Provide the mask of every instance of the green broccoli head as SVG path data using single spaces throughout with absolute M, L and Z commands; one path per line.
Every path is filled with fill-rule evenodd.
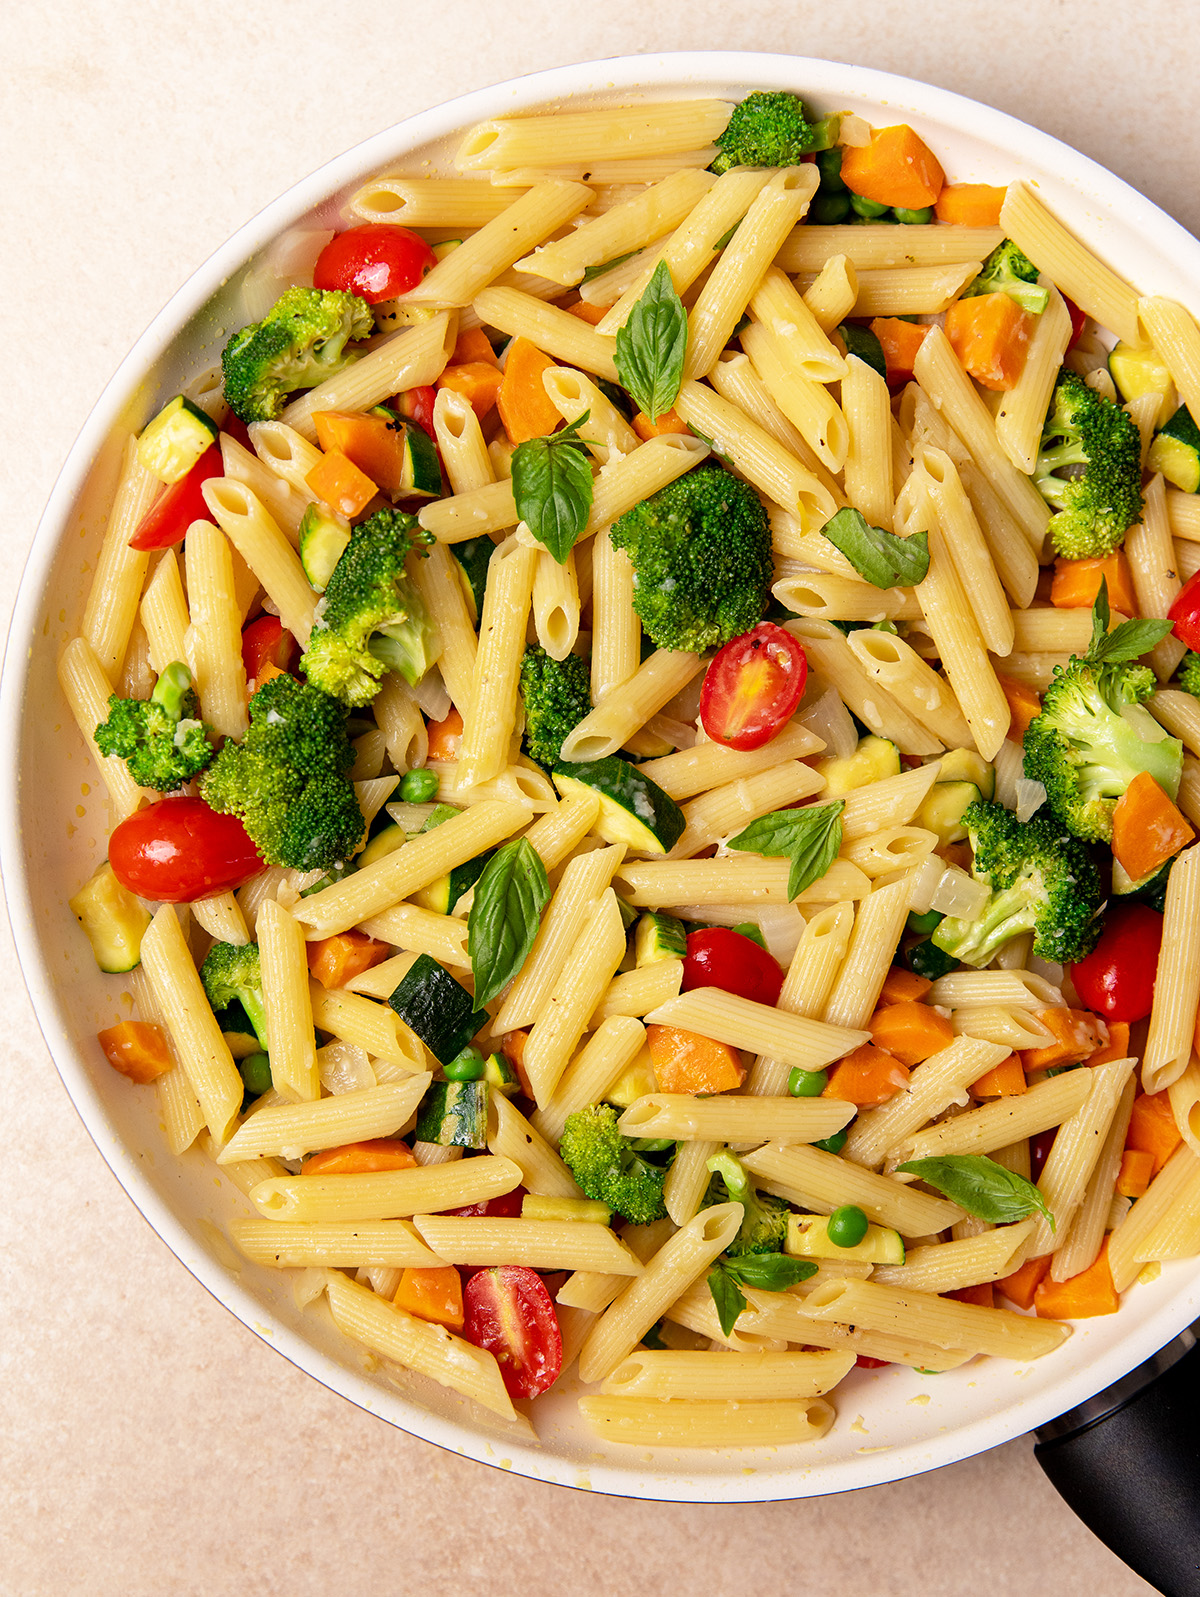
M 613 546 L 627 553 L 634 567 L 634 609 L 657 648 L 697 652 L 723 645 L 758 624 L 769 602 L 772 577 L 771 538 L 766 511 L 754 490 L 715 463 L 706 462 L 664 487 L 618 519 L 611 532 Z
M 1140 516 L 1143 502 L 1141 492 L 1140 436 L 1136 423 L 1118 404 L 1093 391 L 1075 372 L 1062 371 L 1044 428 L 1034 477 L 1041 494 L 1058 513 L 1050 520 L 1050 532 L 1057 552 L 1065 558 L 1106 557 L 1120 546 L 1127 530 Z
M 149 700 L 123 699 L 114 694 L 109 698 L 107 719 L 94 729 L 97 748 L 104 755 L 116 755 L 124 759 L 135 782 L 161 792 L 174 792 L 200 773 L 214 757 L 209 728 L 197 717 L 198 705 L 189 668 L 177 660 L 164 668 Z
M 637 1153 L 631 1140 L 617 1130 L 619 1110 L 609 1103 L 595 1103 L 567 1117 L 558 1150 L 582 1191 L 635 1224 L 648 1224 L 667 1215 L 662 1191 L 667 1168 L 649 1162 Z
M 561 661 L 552 658 L 538 645 L 526 650 L 521 662 L 520 693 L 525 712 L 527 745 L 530 758 L 548 770 L 559 762 L 563 740 L 591 711 L 589 665 L 582 657 L 570 653 Z
M 736 166 L 784 167 L 796 164 L 803 155 L 818 148 L 821 142 L 818 130 L 807 120 L 800 97 L 785 91 L 760 91 L 751 94 L 736 106 L 725 129 L 715 141 L 719 151 L 709 170 L 721 174 Z
M 727 1147 L 708 1159 L 707 1168 L 713 1174 L 701 1207 L 733 1201 L 743 1204 L 744 1218 L 734 1241 L 725 1251 L 731 1257 L 748 1254 L 781 1252 L 784 1248 L 791 1210 L 784 1201 L 769 1194 L 759 1193 L 745 1168 Z
M 263 320 L 243 328 L 230 339 L 222 353 L 225 397 L 233 413 L 246 423 L 277 418 L 291 392 L 320 384 L 358 357 L 346 348 L 348 341 L 366 337 L 375 325 L 370 305 L 358 296 L 341 291 L 294 287 L 287 290 Z
M 1023 823 L 997 802 L 977 801 L 968 806 L 963 817 L 974 853 L 972 874 L 992 890 L 978 918 L 945 917 L 932 935 L 933 944 L 965 964 L 982 969 L 1013 936 L 1032 931 L 1037 957 L 1056 962 L 1076 962 L 1090 953 L 1100 935 L 1102 890 L 1098 870 L 1087 849 L 1064 831 L 1062 824 L 1040 813 Z
M 208 1001 L 214 1011 L 222 1011 L 235 1001 L 241 1004 L 263 1049 L 268 1050 L 259 948 L 255 943 L 239 945 L 218 941 L 213 945 L 200 968 L 200 975 Z
M 355 758 L 347 733 L 345 706 L 319 689 L 281 673 L 259 688 L 249 702 L 250 727 L 242 742 L 227 742 L 201 780 L 201 796 L 215 811 L 237 815 L 265 861 L 305 871 L 326 870 L 349 858 L 361 842 L 366 824 L 353 785 L 345 774 Z
M 1200 653 L 1189 650 L 1184 657 L 1179 670 L 1180 685 L 1184 691 L 1191 693 L 1193 696 L 1200 697 Z
M 1004 292 L 1024 310 L 1032 314 L 1040 314 L 1045 310 L 1049 300 L 1049 289 L 1037 285 L 1038 269 L 1011 239 L 1004 239 L 987 258 L 978 277 L 963 292 L 962 298 Z
M 1183 755 L 1182 743 L 1167 735 L 1142 704 L 1157 688 L 1151 669 L 1135 663 L 1106 664 L 1073 658 L 1066 668 L 1058 667 L 1043 697 L 1041 712 L 1031 721 L 1024 740 L 1024 770 L 1027 777 L 1045 785 L 1048 804 L 1056 819 L 1077 837 L 1089 842 L 1111 842 L 1114 806 L 1138 773 L 1146 770 L 1174 800 L 1179 790 Z
M 410 514 L 383 508 L 353 529 L 350 541 L 334 568 L 317 611 L 316 623 L 301 667 L 312 684 L 351 707 L 362 707 L 374 700 L 386 671 L 398 671 L 411 684 L 417 683 L 437 659 L 437 635 L 423 601 L 404 564 L 414 547 L 422 554 L 432 539 Z

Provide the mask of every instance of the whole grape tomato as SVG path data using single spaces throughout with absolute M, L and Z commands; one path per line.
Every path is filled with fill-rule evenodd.
M 681 990 L 688 991 L 701 987 L 716 987 L 744 998 L 771 1006 L 777 1003 L 783 980 L 783 972 L 774 958 L 753 940 L 728 928 L 711 926 L 688 934 Z
M 435 257 L 428 243 L 410 230 L 396 224 L 376 223 L 353 227 L 335 235 L 318 256 L 313 273 L 314 288 L 325 290 L 339 290 L 356 294 L 372 304 L 394 298 L 414 287 L 435 262 Z
M 237 817 L 215 812 L 199 798 L 170 795 L 130 815 L 115 828 L 109 840 L 109 862 L 120 883 L 143 898 L 160 902 L 188 902 L 240 887 L 264 868 L 264 863 Z
M 1068 967 L 1081 1003 L 1108 1021 L 1133 1023 L 1150 1015 L 1158 960 L 1163 931 L 1163 916 L 1141 902 L 1115 905 L 1106 916 L 1104 930 L 1094 950 L 1083 960 Z
M 705 731 L 711 740 L 742 751 L 761 747 L 777 734 L 799 705 L 807 679 L 807 660 L 802 644 L 781 626 L 765 621 L 746 634 L 732 640 L 718 652 L 707 668 L 700 696 L 700 716 Z
M 1168 617 L 1174 624 L 1173 633 L 1192 650 L 1200 650 L 1200 570 L 1187 580 L 1168 610 Z

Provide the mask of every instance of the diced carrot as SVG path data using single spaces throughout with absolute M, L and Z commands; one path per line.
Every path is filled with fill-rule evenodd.
M 446 367 L 436 382 L 437 389 L 446 388 L 463 395 L 471 405 L 480 421 L 493 409 L 503 378 L 496 365 L 483 361 L 474 361 Z
M 551 433 L 563 419 L 544 389 L 543 374 L 556 363 L 525 337 L 514 337 L 507 349 L 502 382 L 497 397 L 497 407 L 509 441 L 514 445 Z
M 503 1041 L 502 1050 L 516 1072 L 523 1095 L 531 1099 L 535 1097 L 534 1090 L 524 1064 L 524 1051 L 529 1035 L 529 1030 L 513 1030 L 506 1034 Z
M 1056 558 L 1050 595 L 1051 603 L 1057 608 L 1093 608 L 1102 580 L 1107 581 L 1107 591 L 1111 609 L 1127 617 L 1136 616 L 1138 612 L 1128 560 L 1122 549 L 1104 558 L 1093 557 L 1071 560 Z
M 581 300 L 576 303 L 565 308 L 573 315 L 592 326 L 596 326 L 607 314 L 611 306 L 597 306 Z
M 378 493 L 378 485 L 338 449 L 323 453 L 320 460 L 306 476 L 305 481 L 314 494 L 332 509 L 349 518 L 357 516 Z
M 1103 1021 L 1089 1011 L 1057 1007 L 1036 1012 L 1038 1017 L 1052 1032 L 1054 1040 L 1043 1047 L 1021 1051 L 1022 1064 L 1027 1073 L 1087 1060 L 1108 1040 Z
M 912 381 L 914 361 L 923 341 L 931 329 L 928 325 L 912 323 L 898 317 L 876 317 L 870 323 L 870 329 L 879 341 L 884 357 L 889 385 L 895 386 Z
M 287 674 L 283 669 L 269 661 L 262 666 L 257 675 L 253 680 L 255 692 L 275 677 Z
M 1108 1021 L 1109 1041 L 1087 1059 L 1089 1068 L 1116 1060 L 1130 1058 L 1130 1027 L 1128 1022 Z
M 108 1061 L 114 1069 L 136 1083 L 143 1084 L 151 1082 L 171 1068 L 174 1062 L 162 1030 L 151 1023 L 128 1020 L 99 1032 L 98 1039 Z
M 401 1139 L 391 1138 L 380 1138 L 345 1145 L 315 1152 L 303 1161 L 301 1171 L 302 1175 L 333 1174 L 361 1174 L 416 1167 L 417 1162 L 408 1144 Z
M 651 421 L 650 417 L 641 411 L 637 412 L 631 424 L 637 435 L 645 441 L 667 434 L 687 434 L 690 430 L 672 408 L 660 414 L 656 421 Z
M 368 413 L 346 412 L 314 412 L 312 418 L 319 446 L 327 453 L 340 452 L 382 491 L 390 495 L 399 493 L 405 462 L 405 426 Z
M 1182 1137 L 1174 1117 L 1168 1093 L 1166 1089 L 1154 1094 L 1141 1093 L 1135 1098 L 1125 1142 L 1126 1148 L 1147 1152 L 1154 1156 L 1153 1175 L 1157 1175 L 1180 1144 Z
M 935 204 L 945 183 L 944 171 L 929 147 L 909 125 L 902 124 L 873 130 L 869 144 L 859 147 L 843 147 L 840 175 L 852 193 L 880 204 L 907 209 L 921 209 Z
M 647 1027 L 646 1039 L 655 1076 L 661 1091 L 667 1093 L 712 1094 L 731 1090 L 742 1085 L 746 1074 L 738 1050 L 729 1045 L 684 1029 L 667 1025 L 652 1024 Z
M 1016 385 L 1024 368 L 1029 343 L 1036 321 L 1007 294 L 993 293 L 956 300 L 945 314 L 945 332 L 962 367 L 983 386 L 992 390 L 1009 391 Z
M 1134 882 L 1150 876 L 1195 838 L 1195 831 L 1153 776 L 1143 771 L 1135 776 L 1117 803 L 1113 813 L 1112 850 L 1121 865 Z
M 1048 1254 L 1027 1261 L 1009 1276 L 997 1280 L 993 1286 L 1019 1308 L 1027 1310 L 1032 1307 L 1036 1291 L 1049 1270 L 1052 1256 Z
M 954 1033 L 949 1021 L 933 1007 L 913 1000 L 905 1000 L 877 1009 L 867 1024 L 874 1043 L 909 1068 L 922 1062 L 954 1041 Z
M 389 957 L 390 946 L 359 931 L 351 930 L 322 939 L 312 941 L 307 944 L 307 955 L 310 972 L 327 990 L 338 988 Z
M 1041 699 L 1034 688 L 998 672 L 996 677 L 1008 703 L 1011 719 L 1007 737 L 1018 742 L 1022 741 L 1030 723 L 1041 712 Z
M 1016 1054 L 1012 1054 L 977 1080 L 971 1087 L 972 1096 L 979 1098 L 1003 1097 L 1023 1094 L 1027 1089 L 1027 1081 L 1020 1059 Z
M 832 1067 L 823 1095 L 862 1106 L 871 1106 L 883 1103 L 908 1084 L 909 1069 L 896 1058 L 871 1044 L 863 1044 Z
M 976 227 L 994 227 L 1000 224 L 1000 212 L 1007 192 L 1005 187 L 980 184 L 948 184 L 942 188 L 935 205 L 935 212 L 939 222 Z
M 460 331 L 448 366 L 477 363 L 490 364 L 499 370 L 499 362 L 491 343 L 482 328 L 477 327 Z
M 1038 1287 L 1034 1299 L 1034 1308 L 1037 1316 L 1058 1319 L 1078 1319 L 1096 1317 L 1117 1312 L 1120 1305 L 1108 1259 L 1108 1241 L 1106 1237 L 1096 1260 L 1083 1271 L 1060 1283 L 1045 1277 Z
M 901 967 L 891 966 L 887 974 L 880 995 L 880 1004 L 889 1004 L 921 1000 L 929 993 L 932 985 L 931 980 Z
M 437 762 L 451 762 L 457 760 L 464 725 L 462 717 L 458 710 L 453 707 L 442 721 L 428 723 L 427 729 L 428 739 L 428 759 Z
M 987 1282 L 949 1291 L 944 1295 L 957 1301 L 987 1308 L 994 1308 L 994 1283 Z
M 427 1268 L 404 1268 L 393 1301 L 397 1307 L 421 1319 L 457 1330 L 462 1328 L 464 1321 L 462 1277 L 454 1266 Z
M 1136 1199 L 1144 1195 L 1153 1177 L 1154 1169 L 1154 1154 L 1147 1151 L 1127 1148 L 1123 1151 L 1115 1188 L 1118 1195 Z

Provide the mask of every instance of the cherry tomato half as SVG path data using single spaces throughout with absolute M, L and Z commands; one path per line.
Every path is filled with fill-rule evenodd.
M 1097 947 L 1083 960 L 1068 967 L 1082 1004 L 1109 1021 L 1133 1023 L 1150 1015 L 1158 960 L 1163 931 L 1163 917 L 1146 905 L 1136 902 L 1111 909 Z
M 503 1266 L 480 1269 L 464 1286 L 464 1337 L 470 1342 L 493 1353 L 498 1362 L 507 1391 L 515 1399 L 533 1398 L 548 1389 L 559 1376 L 562 1365 L 562 1337 L 549 1293 L 539 1274 L 526 1266 Z
M 1185 584 L 1168 610 L 1168 616 L 1174 624 L 1173 633 L 1192 650 L 1200 650 L 1200 571 L 1197 571 Z
M 265 665 L 272 664 L 284 671 L 290 671 L 298 658 L 298 646 L 292 634 L 284 628 L 279 617 L 265 613 L 243 629 L 241 651 L 248 684 L 256 682 Z
M 800 642 L 780 626 L 765 621 L 723 647 L 708 666 L 701 690 L 700 715 L 705 731 L 712 740 L 740 750 L 757 749 L 773 738 L 799 705 L 807 678 L 807 658 Z
M 750 938 L 723 926 L 698 930 L 688 935 L 681 990 L 689 991 L 699 987 L 716 987 L 744 998 L 771 1006 L 777 1003 L 783 980 L 783 973 L 775 959 Z
M 183 478 L 163 490 L 139 524 L 129 542 L 130 547 L 139 551 L 164 549 L 180 542 L 185 536 L 189 525 L 196 520 L 213 520 L 201 492 L 204 482 L 225 475 L 221 448 L 214 442 L 203 453 Z
M 124 819 L 109 838 L 109 861 L 118 880 L 133 893 L 155 902 L 186 902 L 238 888 L 264 868 L 264 863 L 236 816 L 216 813 L 198 797 L 176 796 L 163 798 Z
M 1071 324 L 1071 336 L 1067 347 L 1068 351 L 1074 348 L 1082 333 L 1086 320 L 1086 313 L 1068 297 L 1064 295 L 1063 299 L 1069 315 Z
M 313 274 L 314 287 L 323 290 L 340 290 L 357 294 L 371 304 L 394 298 L 414 287 L 437 259 L 427 242 L 411 231 L 399 225 L 378 223 L 354 227 L 336 235 L 318 255 Z
M 449 1216 L 462 1217 L 483 1217 L 520 1218 L 526 1190 L 521 1184 L 508 1193 L 475 1203 L 439 1212 Z
M 433 417 L 437 391 L 433 386 L 423 385 L 402 391 L 395 397 L 394 406 L 402 416 L 417 423 L 436 444 L 436 434 Z

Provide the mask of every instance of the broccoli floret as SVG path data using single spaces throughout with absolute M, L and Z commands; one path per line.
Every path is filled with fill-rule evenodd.
M 265 1051 L 268 1047 L 259 948 L 256 943 L 241 945 L 219 942 L 213 945 L 200 968 L 200 975 L 208 1001 L 215 1012 L 222 1011 L 235 1001 L 240 1002 L 259 1042 Z
M 1182 773 L 1182 744 L 1166 734 L 1142 704 L 1155 692 L 1156 681 L 1150 668 L 1134 663 L 1103 664 L 1073 657 L 1066 668 L 1058 667 L 1043 697 L 1041 712 L 1031 721 L 1024 739 L 1024 775 L 1043 784 L 1053 816 L 1077 837 L 1090 842 L 1110 842 L 1115 805 L 1138 772 L 1148 772 L 1174 800 Z
M 525 712 L 527 748 L 531 759 L 548 769 L 558 763 L 564 739 L 591 711 L 589 666 L 582 657 L 570 653 L 561 661 L 552 658 L 539 645 L 527 649 L 522 659 L 520 674 L 520 692 Z
M 1049 522 L 1055 550 L 1065 558 L 1106 557 L 1120 547 L 1127 529 L 1140 517 L 1142 506 L 1139 432 L 1136 423 L 1120 406 L 1095 392 L 1076 374 L 1065 370 L 1060 376 L 1044 428 L 1034 478 L 1043 497 L 1059 512 Z M 1083 468 L 1066 477 L 1057 472 Z
M 978 277 L 963 291 L 962 298 L 1004 292 L 1024 310 L 1032 314 L 1041 314 L 1046 308 L 1049 298 L 1049 290 L 1037 285 L 1038 269 L 1011 239 L 1005 239 L 987 258 Z
M 114 694 L 109 698 L 107 719 L 95 728 L 95 743 L 102 754 L 123 757 L 135 782 L 161 792 L 173 792 L 204 770 L 214 756 L 209 729 L 197 716 L 198 705 L 190 671 L 184 663 L 176 661 L 164 667 L 149 700 L 123 699 Z
M 785 91 L 760 91 L 751 94 L 736 106 L 725 129 L 715 140 L 719 153 L 709 168 L 718 175 L 738 166 L 781 167 L 797 164 L 801 156 L 822 146 L 821 133 L 807 120 L 800 97 Z
M 731 1151 L 725 1149 L 710 1157 L 706 1164 L 712 1175 L 702 1206 L 734 1201 L 743 1204 L 744 1218 L 734 1241 L 725 1251 L 729 1256 L 783 1252 L 791 1209 L 784 1201 L 769 1194 L 759 1193 L 747 1171 Z
M 237 814 L 265 862 L 303 870 L 326 870 L 349 857 L 361 842 L 366 824 L 353 786 L 345 774 L 355 758 L 347 733 L 345 706 L 316 688 L 281 673 L 259 688 L 249 702 L 250 727 L 242 742 L 227 742 L 201 780 L 201 795 L 214 811 Z
M 1179 670 L 1180 687 L 1194 696 L 1200 697 L 1200 653 L 1189 650 L 1184 657 Z
M 421 596 L 404 566 L 410 551 L 417 548 L 422 556 L 432 537 L 420 529 L 415 518 L 399 510 L 382 509 L 353 529 L 350 540 L 329 578 L 302 667 L 310 682 L 351 707 L 361 707 L 374 700 L 386 671 L 398 671 L 411 685 L 421 680 L 437 657 L 436 634 Z
M 611 530 L 612 545 L 628 554 L 634 566 L 634 608 L 656 648 L 697 652 L 723 645 L 758 624 L 769 602 L 772 573 L 770 528 L 765 510 L 755 491 L 714 463 L 705 463 L 669 484 L 619 518 Z
M 357 352 L 345 350 L 348 341 L 368 336 L 374 325 L 371 307 L 359 296 L 341 291 L 294 287 L 285 292 L 263 320 L 243 328 L 230 339 L 222 353 L 225 397 L 233 413 L 246 423 L 275 419 L 293 391 L 318 385 L 357 358 Z
M 974 853 L 972 875 L 991 889 L 991 895 L 976 919 L 945 916 L 931 937 L 936 946 L 967 965 L 982 969 L 1011 937 L 1033 931 L 1034 953 L 1051 962 L 1075 962 L 1085 957 L 1095 945 L 1102 927 L 1097 913 L 1103 896 L 1098 870 L 1086 848 L 1065 833 L 1060 823 L 1040 813 L 1023 823 L 999 803 L 976 801 L 962 815 Z
M 595 1103 L 567 1117 L 558 1150 L 582 1191 L 635 1224 L 647 1224 L 666 1216 L 663 1191 L 666 1168 L 647 1161 L 636 1152 L 632 1140 L 617 1131 L 618 1110 L 610 1103 Z

